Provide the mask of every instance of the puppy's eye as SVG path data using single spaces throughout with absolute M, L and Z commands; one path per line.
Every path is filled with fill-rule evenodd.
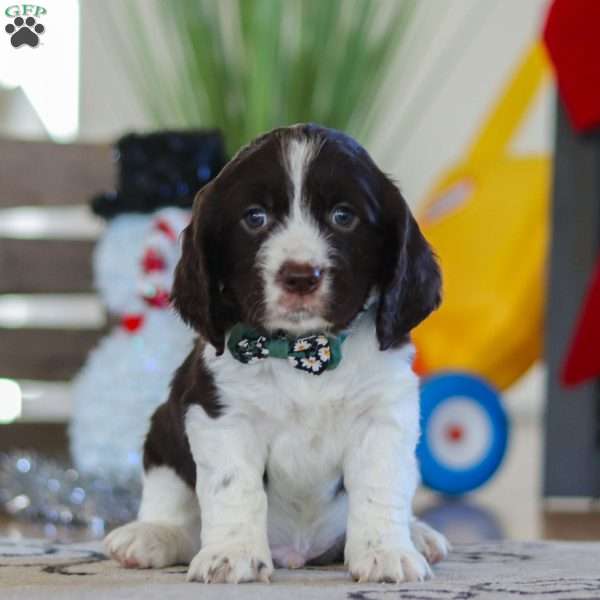
M 254 206 L 247 209 L 244 214 L 242 221 L 243 224 L 246 229 L 251 232 L 256 232 L 265 228 L 268 224 L 269 220 L 268 215 L 265 209 L 257 206 Z
M 345 204 L 341 204 L 334 207 L 330 214 L 330 222 L 337 229 L 345 231 L 352 231 L 357 226 L 359 219 L 351 207 Z

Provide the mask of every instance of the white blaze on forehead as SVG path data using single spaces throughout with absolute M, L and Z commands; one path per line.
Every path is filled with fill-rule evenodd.
M 323 143 L 319 138 L 312 140 L 293 138 L 285 141 L 282 149 L 283 165 L 291 185 L 291 193 L 288 216 L 282 227 L 274 234 L 272 244 L 279 252 L 277 258 L 301 263 L 305 262 L 317 266 L 326 267 L 329 261 L 329 249 L 325 239 L 309 210 L 305 190 L 305 182 L 308 171 L 312 162 L 316 157 Z
M 320 149 L 321 144 L 321 140 L 305 140 L 293 139 L 288 141 L 286 147 L 283 148 L 283 155 L 284 165 L 287 171 L 288 176 L 292 184 L 291 217 L 300 217 L 302 212 L 303 188 L 306 173 L 310 164 Z
M 260 259 L 264 283 L 267 314 L 274 315 L 279 312 L 277 305 L 282 289 L 276 284 L 275 279 L 284 262 L 308 263 L 324 270 L 330 265 L 332 250 L 308 208 L 305 187 L 306 176 L 312 162 L 318 154 L 323 141 L 318 138 L 314 140 L 300 139 L 288 139 L 282 143 L 282 165 L 291 184 L 288 215 L 280 227 L 275 230 L 261 248 Z M 326 273 L 318 293 L 324 298 L 328 295 L 330 284 L 329 278 Z

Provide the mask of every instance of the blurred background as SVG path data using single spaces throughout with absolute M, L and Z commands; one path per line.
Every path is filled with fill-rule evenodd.
M 571 46 L 586 38 L 584 27 L 557 0 L 304 0 L 170 0 L 46 0 L 32 6 L 0 1 L 0 324 L 0 523 L 0 533 L 76 537 L 96 536 L 135 513 L 142 441 L 148 417 L 164 396 L 168 375 L 188 350 L 192 335 L 168 309 L 169 280 L 178 255 L 177 236 L 187 221 L 194 190 L 213 177 L 235 149 L 266 129 L 302 121 L 315 121 L 352 133 L 400 186 L 439 255 L 446 279 L 446 305 L 416 333 L 417 368 L 424 376 L 424 433 L 419 455 L 425 484 L 416 498 L 417 510 L 456 541 L 505 538 L 591 538 L 600 536 L 599 396 L 592 330 L 594 270 L 600 239 L 597 126 L 594 115 L 579 120 L 577 85 L 561 79 L 563 64 L 572 65 Z M 583 16 L 593 1 L 573 0 Z

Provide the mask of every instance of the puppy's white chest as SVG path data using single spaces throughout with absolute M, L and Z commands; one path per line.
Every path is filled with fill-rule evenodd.
M 343 486 L 342 468 L 343 448 L 340 432 L 329 428 L 311 428 L 301 423 L 291 423 L 274 436 L 271 442 L 267 463 L 268 530 L 270 544 L 279 562 L 293 564 L 293 559 L 306 561 L 319 556 L 330 549 L 344 534 L 347 511 L 347 504 Z M 322 408 L 320 413 L 326 415 L 327 411 Z M 323 422 L 327 424 L 328 418 L 324 417 Z
M 280 423 L 274 432 L 270 442 L 267 463 L 267 474 L 271 483 L 290 495 L 311 495 L 338 480 L 341 475 L 343 447 L 341 427 L 331 427 L 331 410 L 317 408 L 311 418 L 303 419 L 301 414 L 296 413 L 297 422 L 292 415 L 287 424 Z M 321 415 L 321 420 L 315 417 Z
M 328 384 L 327 380 L 295 371 L 284 363 L 267 377 L 268 382 L 264 389 L 264 397 L 268 399 L 263 405 L 269 407 L 262 415 L 264 432 L 267 443 L 267 459 L 266 470 L 269 488 L 281 498 L 302 499 L 305 507 L 313 501 L 321 503 L 331 500 L 332 491 L 339 487 L 344 449 L 347 442 L 350 417 L 344 410 L 351 393 L 342 386 Z

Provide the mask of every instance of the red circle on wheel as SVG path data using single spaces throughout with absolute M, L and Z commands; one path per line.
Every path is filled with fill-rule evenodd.
M 462 440 L 464 436 L 464 429 L 459 425 L 452 424 L 447 427 L 446 431 L 446 435 L 447 439 L 451 442 L 458 442 Z

